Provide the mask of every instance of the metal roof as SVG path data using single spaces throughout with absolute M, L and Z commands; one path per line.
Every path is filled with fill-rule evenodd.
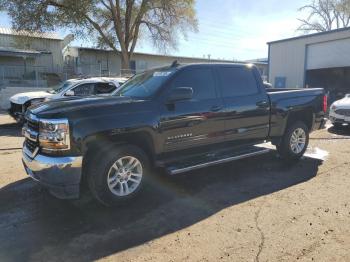
M 24 30 L 15 30 L 11 28 L 8 28 L 0 27 L 0 35 L 7 35 L 24 36 L 36 38 L 48 39 L 57 40 L 63 40 L 57 33 L 49 32 L 32 32 Z
M 273 41 L 266 43 L 269 45 L 271 44 L 283 42 L 296 40 L 306 38 L 318 36 L 329 34 L 346 31 L 350 31 L 350 27 L 345 27 L 347 28 L 342 28 L 328 31 L 324 32 L 315 33 L 311 34 L 305 35 L 289 38 Z
M 135 52 L 132 54 L 137 55 L 143 55 L 157 57 L 165 57 L 175 59 L 173 60 L 180 59 L 192 59 L 205 62 L 217 62 L 236 63 L 240 63 L 240 61 L 230 60 L 221 59 L 217 59 L 211 58 L 212 59 L 197 57 L 180 56 L 172 55 L 155 54 L 149 53 Z M 105 49 L 101 49 L 92 47 L 74 47 L 74 46 L 71 48 L 76 48 L 80 50 L 94 51 L 109 52 L 113 52 L 115 51 L 109 48 Z
M 0 47 L 0 57 L 1 55 L 10 56 L 34 56 L 39 55 L 42 53 L 39 51 L 33 50 L 15 49 L 17 48 L 7 47 Z

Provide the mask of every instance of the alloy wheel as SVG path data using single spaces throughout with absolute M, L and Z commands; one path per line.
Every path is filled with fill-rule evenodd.
M 141 162 L 137 158 L 130 156 L 120 157 L 117 161 L 116 160 L 109 170 L 107 178 L 107 182 L 109 190 L 115 195 L 121 197 L 127 196 L 134 192 L 140 185 L 142 180 L 143 170 Z

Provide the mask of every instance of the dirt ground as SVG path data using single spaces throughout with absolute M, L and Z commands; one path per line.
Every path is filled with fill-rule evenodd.
M 331 128 L 313 133 L 311 139 L 311 154 L 292 166 L 287 166 L 280 161 L 273 152 L 266 155 L 201 170 L 173 177 L 157 175 L 151 187 L 144 191 L 138 200 L 126 206 L 109 209 L 102 207 L 91 201 L 62 201 L 52 197 L 25 174 L 21 162 L 21 147 L 23 139 L 20 135 L 20 129 L 5 113 L 0 116 L 0 261 L 87 261 L 94 260 L 119 261 L 350 261 L 350 127 L 337 131 Z M 322 161 L 327 152 L 329 157 Z

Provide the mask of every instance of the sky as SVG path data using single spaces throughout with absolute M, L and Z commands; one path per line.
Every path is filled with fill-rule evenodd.
M 214 59 L 239 60 L 244 60 L 260 58 L 266 58 L 268 55 L 268 47 L 266 43 L 270 41 L 297 36 L 301 34 L 297 29 L 300 23 L 297 19 L 306 15 L 298 12 L 298 8 L 306 4 L 307 0 L 282 1 L 280 0 L 261 0 L 257 1 L 241 0 L 197 0 L 195 5 L 200 30 L 196 33 L 188 33 L 187 40 L 179 36 L 179 44 L 177 50 L 171 50 L 166 53 L 172 55 L 195 57 L 210 57 Z M 138 42 L 136 51 L 141 52 L 160 54 L 165 54 L 163 50 L 159 50 L 146 41 Z M 5 14 L 1 14 L 0 19 L 0 27 L 11 27 L 11 19 Z M 75 46 L 83 46 L 90 47 L 94 44 L 85 40 L 77 39 L 70 45 Z M 70 32 L 66 30 L 59 30 L 58 32 L 62 37 Z

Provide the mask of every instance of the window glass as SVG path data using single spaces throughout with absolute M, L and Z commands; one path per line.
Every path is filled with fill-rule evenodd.
M 221 83 L 222 89 L 223 97 L 227 97 L 246 96 L 256 94 L 259 92 L 256 80 L 253 73 L 250 68 L 230 67 L 223 67 L 219 69 L 219 75 Z
M 57 94 L 61 92 L 65 89 L 74 84 L 74 83 L 68 80 L 68 81 L 62 83 L 52 88 L 51 90 L 47 91 L 48 93 L 53 94 Z
M 96 86 L 95 94 L 108 94 L 115 90 L 116 88 L 116 86 L 114 84 L 110 83 L 97 83 Z
M 163 69 L 158 69 L 144 72 L 136 75 L 123 84 L 115 93 L 114 95 L 118 96 L 122 96 L 138 98 L 146 98 L 150 97 L 156 93 L 162 85 L 173 73 L 177 69 L 173 68 L 165 68 Z
M 213 76 L 212 70 L 209 68 L 197 68 L 180 72 L 178 76 L 173 80 L 172 84 L 172 88 L 181 87 L 191 87 L 193 90 L 193 99 L 202 100 L 216 98 L 215 83 Z
M 93 95 L 95 91 L 95 84 L 91 83 L 86 83 L 88 84 L 83 84 L 76 86 L 78 87 L 73 88 L 74 94 L 76 96 L 86 96 Z

